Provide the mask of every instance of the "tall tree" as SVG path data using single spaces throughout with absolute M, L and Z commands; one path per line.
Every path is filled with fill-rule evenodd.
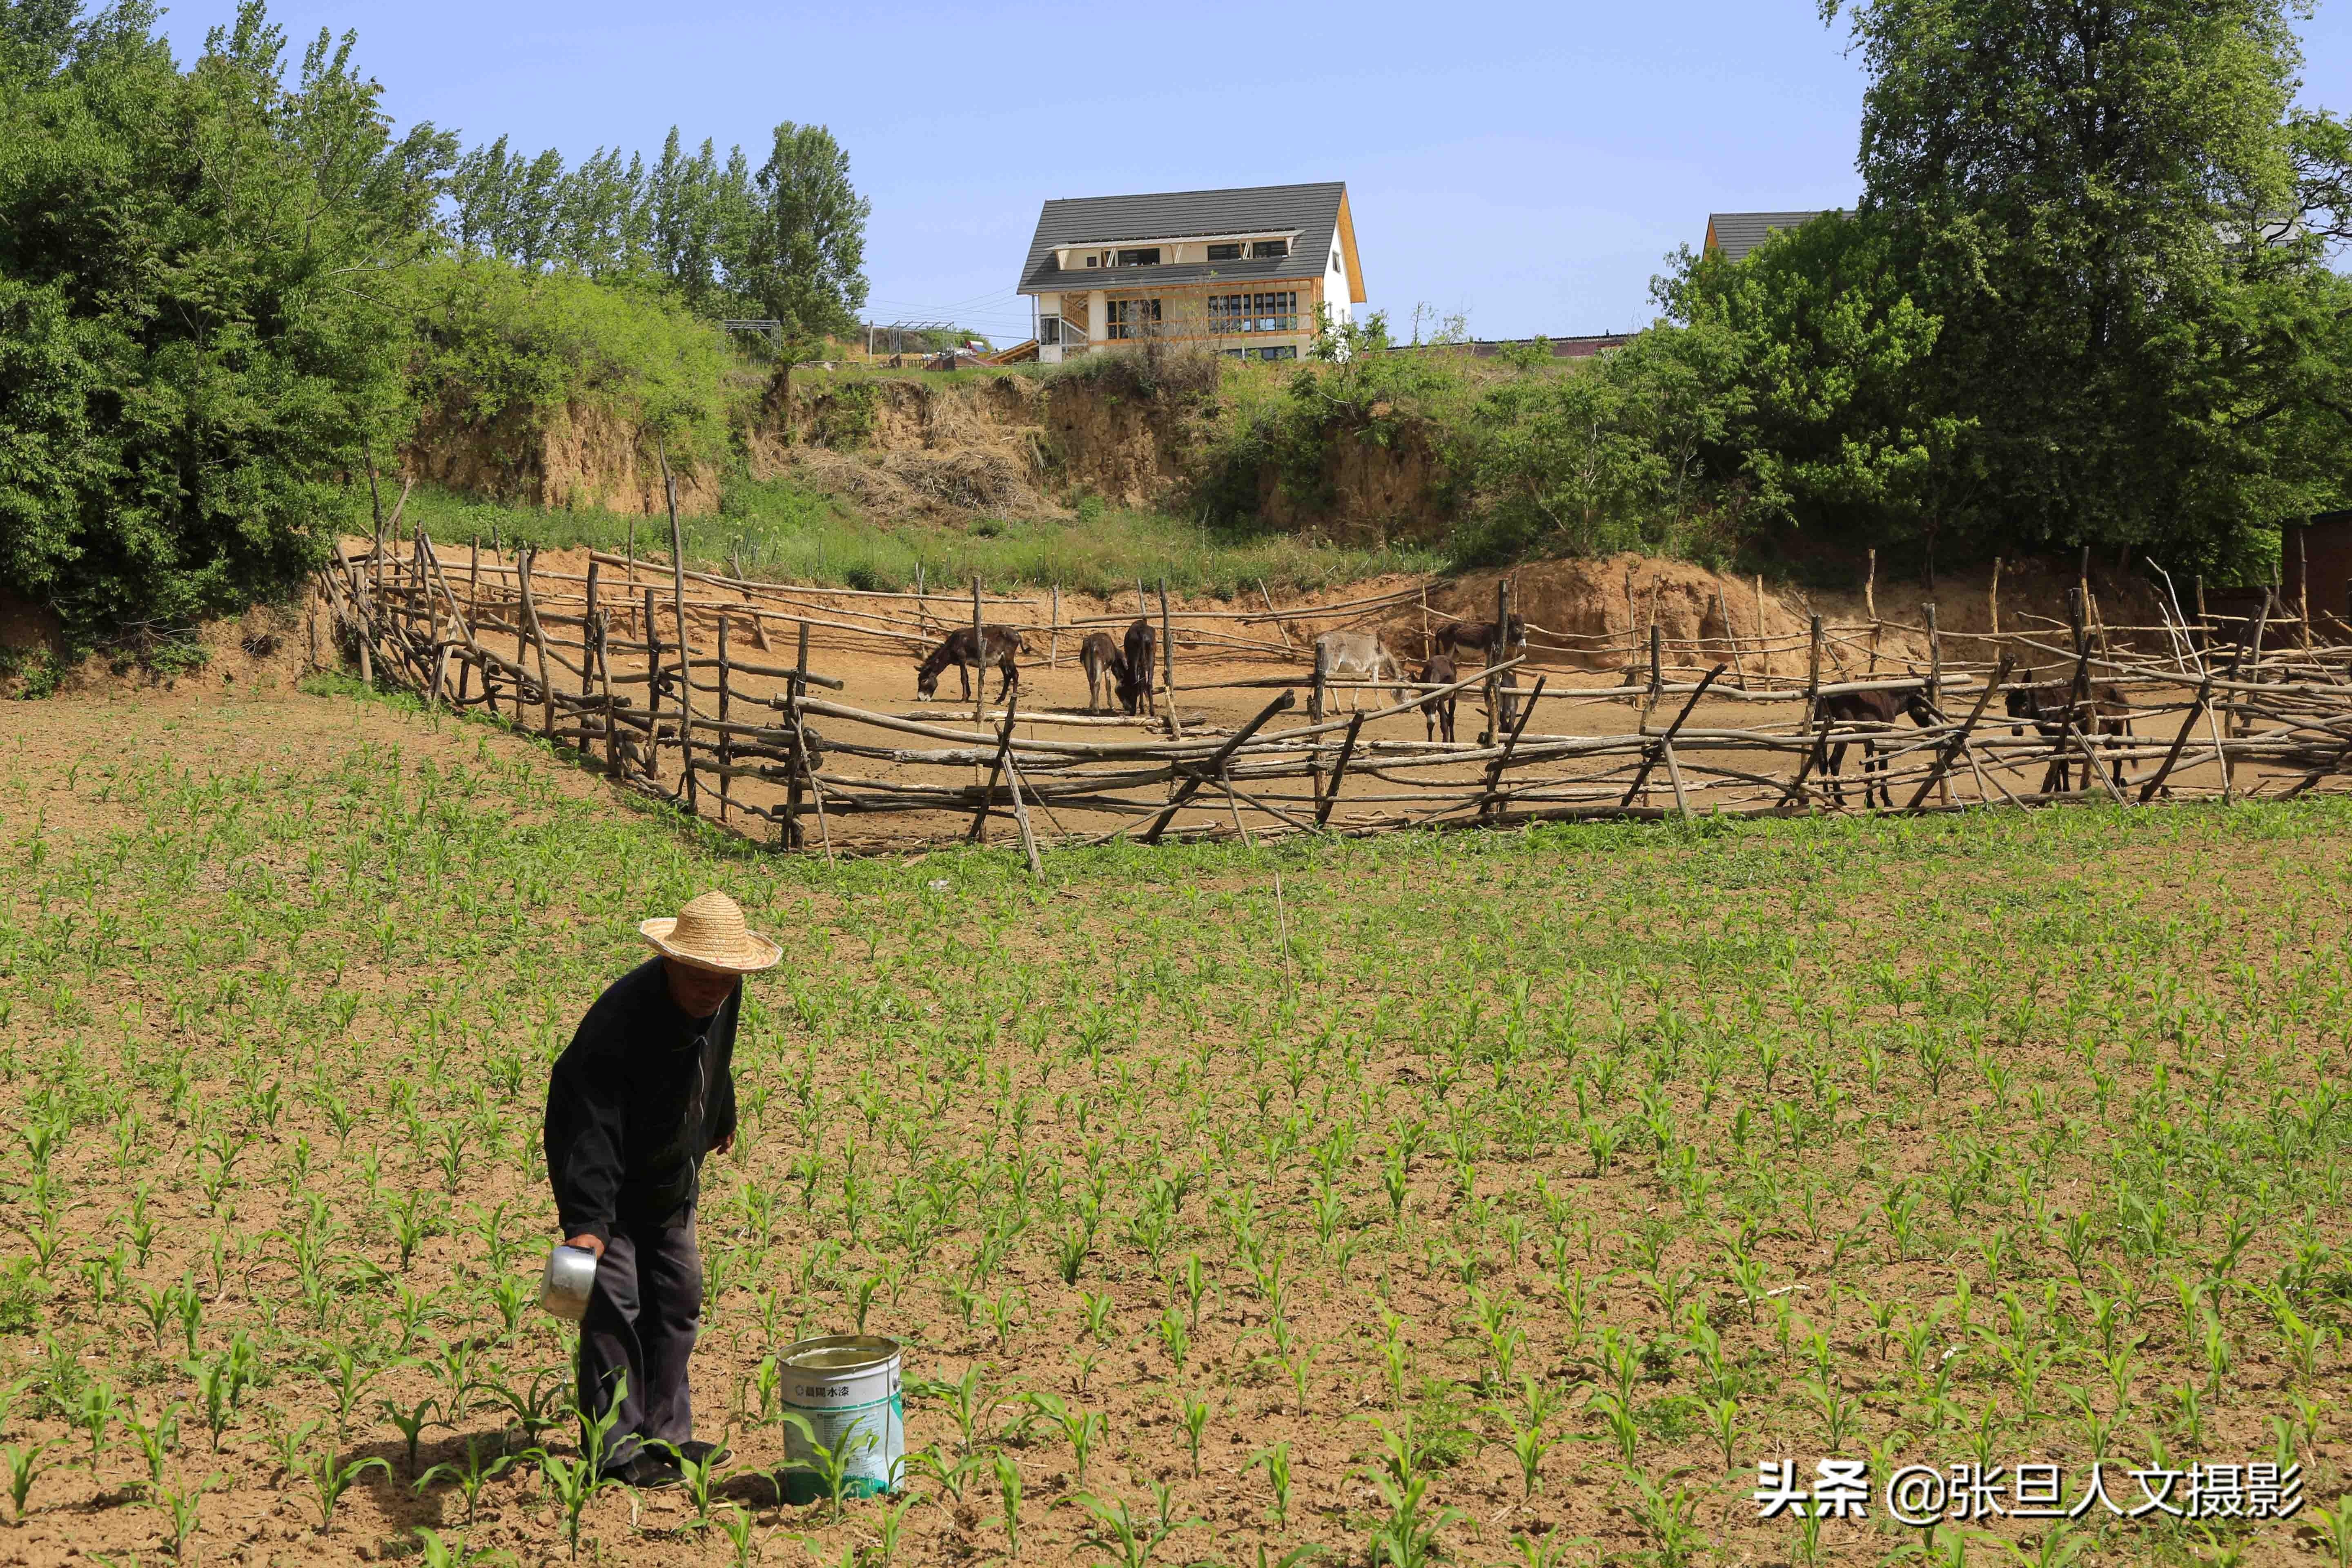
M 1850 8 L 1854 45 L 1869 72 L 1860 152 L 1864 222 L 1889 245 L 1888 265 L 1919 309 L 1940 322 L 1934 351 L 1904 378 L 1903 395 L 1951 438 L 1927 459 L 1962 525 L 2036 543 L 2086 542 L 2224 560 L 2260 548 L 2260 526 L 2341 497 L 2343 462 L 2315 464 L 2279 432 L 2308 415 L 2312 331 L 2344 306 L 2344 284 L 2324 268 L 2319 231 L 2341 226 L 2341 127 L 2293 108 L 2301 60 L 2284 0 L 1821 0 L 1825 20 Z
M 765 315 L 784 322 L 787 332 L 801 338 L 851 331 L 868 292 L 863 268 L 866 226 L 871 205 L 851 184 L 849 159 L 826 128 L 783 122 L 775 128 L 771 153 L 755 178 L 757 202 L 744 253 L 730 261 L 738 286 L 760 303 Z
M 9 8 L 0 64 L 0 587 L 53 606 L 78 644 L 233 609 L 299 580 L 351 503 L 338 473 L 361 466 L 406 428 L 397 279 L 428 251 L 430 209 L 455 148 L 428 124 L 394 138 L 378 102 L 380 89 L 353 68 L 351 39 L 319 35 L 289 79 L 284 37 L 249 0 L 185 72 L 176 67 L 150 5 L 134 0 L 59 30 L 52 5 Z

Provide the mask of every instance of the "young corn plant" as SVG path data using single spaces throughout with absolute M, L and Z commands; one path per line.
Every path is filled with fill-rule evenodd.
M 14 1520 L 20 1524 L 26 1515 L 29 1497 L 34 1483 L 44 1468 L 44 1455 L 62 1440 L 52 1438 L 35 1443 L 10 1446 L 0 1449 L 0 1464 L 5 1464 Z
M 225 1482 L 226 1477 L 216 1470 L 194 1485 L 175 1489 L 157 1489 L 152 1501 L 164 1514 L 163 1541 L 176 1561 L 187 1561 L 187 1548 L 200 1529 L 200 1502 L 205 1493 Z
M 515 1463 L 517 1457 L 476 1438 L 467 1439 L 463 1464 L 446 1461 L 429 1468 L 412 1483 L 413 1489 L 420 1496 L 436 1482 L 446 1480 L 457 1487 L 466 1507 L 465 1528 L 472 1529 L 479 1497 L 488 1483 Z
M 576 1561 L 582 1521 L 586 1510 L 598 1496 L 623 1484 L 616 1477 L 607 1474 L 604 1464 L 610 1432 L 620 1417 L 621 1401 L 625 1395 L 626 1375 L 617 1378 L 609 1404 L 602 1415 L 591 1418 L 581 1411 L 582 1444 L 578 1457 L 566 1459 L 541 1447 L 530 1450 L 522 1457 L 536 1464 L 548 1494 L 555 1501 L 563 1521 L 569 1556 Z M 473 1501 L 468 1498 L 469 1520 Z
M 1007 1456 L 1000 1454 L 993 1458 L 993 1468 L 998 1482 L 1000 1501 L 1000 1521 L 1007 1538 L 1007 1554 L 1009 1559 L 1017 1560 L 1020 1552 L 1020 1505 L 1023 1493 L 1022 1479 L 1017 1465 Z
M 496 1549 L 474 1547 L 461 1538 L 453 1542 L 431 1527 L 418 1526 L 412 1529 L 418 1541 L 417 1558 L 423 1568 L 489 1568 L 493 1564 L 511 1564 L 515 1561 L 512 1554 Z
M 1171 1519 L 1165 1491 L 1159 1494 L 1158 1518 L 1138 1521 L 1125 1499 L 1108 1500 L 1090 1493 L 1079 1493 L 1075 1500 L 1095 1519 L 1097 1541 L 1117 1550 L 1119 1568 L 1148 1568 L 1153 1552 L 1175 1531 L 1201 1525 L 1203 1521 L 1193 1518 Z
M 365 1456 L 345 1461 L 333 1448 L 322 1448 L 311 1455 L 301 1469 L 311 1489 L 312 1498 L 321 1516 L 318 1532 L 324 1535 L 331 1528 L 336 1508 L 349 1489 L 370 1470 L 379 1470 L 389 1476 L 392 1470 L 387 1461 L 378 1456 Z
M 817 1482 L 819 1493 L 830 1506 L 829 1522 L 838 1523 L 851 1470 L 860 1457 L 872 1451 L 877 1442 L 874 1432 L 863 1430 L 836 1448 L 819 1440 L 809 1419 L 796 1413 L 785 1412 L 781 1421 L 796 1431 L 812 1457 L 804 1460 L 789 1460 L 775 1472 L 775 1485 L 780 1499 L 785 1493 L 782 1477 L 787 1472 L 799 1471 L 811 1475 Z

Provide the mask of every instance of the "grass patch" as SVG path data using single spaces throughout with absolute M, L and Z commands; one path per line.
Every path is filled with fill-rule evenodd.
M 1321 591 L 1389 573 L 1440 571 L 1439 556 L 1406 547 L 1363 549 L 1328 544 L 1290 534 L 1201 528 L 1161 514 L 1107 508 L 1085 497 L 1072 520 L 1024 521 L 980 517 L 962 529 L 919 524 L 877 525 L 841 502 L 784 480 L 730 479 L 719 514 L 680 520 L 685 550 L 693 563 L 724 569 L 739 555 L 748 576 L 864 589 L 910 590 L 919 576 L 932 585 L 966 584 L 976 574 L 991 588 L 1050 587 L 1104 596 L 1132 594 L 1139 577 L 1188 597 L 1253 598 L 1261 582 L 1276 595 Z M 593 510 L 546 510 L 481 501 L 435 487 L 420 486 L 410 496 L 406 514 L 445 546 L 479 539 L 621 552 L 633 541 L 640 552 L 667 556 L 667 520 Z

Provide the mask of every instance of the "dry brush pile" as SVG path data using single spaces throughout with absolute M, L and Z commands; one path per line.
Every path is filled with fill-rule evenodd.
M 1874 1520 L 1756 1522 L 1748 1497 L 1762 1458 L 2302 1463 L 2310 1503 L 2296 1522 L 2084 1520 L 2097 1563 L 2315 1544 L 2345 1487 L 2347 875 L 2352 817 L 2342 802 L 1521 834 L 1057 856 L 1048 889 L 982 855 L 824 868 L 567 795 L 520 744 L 418 715 L 407 747 L 355 747 L 331 766 L 218 767 L 131 720 L 78 766 L 0 777 L 0 1098 L 7 1247 L 0 1284 L 6 1556 L 562 1558 L 569 1543 L 624 1562 L 1295 1562 L 1305 1548 L 1371 1563 L 1880 1558 L 1918 1538 Z M 625 920 L 720 884 L 789 943 L 786 969 L 751 991 L 739 1060 L 744 1136 L 709 1173 L 700 1426 L 736 1456 L 687 1495 L 597 1493 L 572 1459 L 563 1331 L 530 1304 L 552 1216 L 535 1141 L 545 1068 L 597 988 L 639 958 Z M 861 1328 L 904 1338 L 912 1384 L 907 1489 L 892 1502 L 782 1507 L 776 1351 L 799 1335 Z M 2063 1562 L 2063 1527 L 2008 1531 Z

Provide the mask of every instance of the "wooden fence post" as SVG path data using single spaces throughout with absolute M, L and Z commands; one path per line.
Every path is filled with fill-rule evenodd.
M 1352 715 L 1326 790 L 1318 780 L 1318 801 L 1316 824 L 1318 829 L 1326 826 L 1336 802 L 1363 721 L 1364 712 L 1358 709 Z
M 1867 551 L 1867 574 L 1865 583 L 1865 606 L 1871 627 L 1870 650 L 1865 675 L 1874 675 L 1883 626 L 1875 608 L 1874 591 L 1876 551 L 1874 546 Z
M 581 694 L 584 700 L 593 697 L 594 686 L 594 631 L 599 613 L 599 564 L 592 554 L 585 574 L 584 601 L 580 635 L 581 668 Z
M 975 689 L 973 722 L 977 725 L 984 722 L 986 658 L 982 601 L 982 581 L 976 574 L 971 581 L 971 595 Z
M 1743 690 L 1748 689 L 1741 655 L 1740 641 L 1732 622 L 1722 581 L 1717 581 L 1718 617 L 1721 621 L 1736 684 Z
M 1058 647 L 1060 615 L 1060 597 L 1058 581 L 1051 585 L 1051 630 L 1049 647 L 1049 670 L 1055 670 L 1058 667 Z
M 2174 769 L 2200 718 L 2204 715 L 2212 692 L 2212 677 L 2209 671 L 2203 678 L 2199 689 L 2185 715 L 2181 727 L 2158 769 L 2142 786 L 2138 797 L 2140 804 L 2148 804 L 2160 790 Z
M 1621 810 L 1632 807 L 1658 762 L 1672 759 L 1672 742 L 1706 692 L 1726 669 L 1725 664 L 1717 663 L 1702 679 L 1676 717 L 1660 737 L 1644 749 L 1644 759 L 1619 805 Z M 1675 787 L 1678 803 L 1685 818 L 1689 816 L 1677 777 Z M 1670 765 L 1670 773 L 1678 773 L 1677 769 Z
M 1824 640 L 1823 620 L 1817 613 L 1810 616 L 1810 647 L 1806 693 L 1805 719 L 1808 729 L 1811 726 L 1818 708 Z
M 682 532 L 678 517 L 676 482 L 666 458 L 666 447 L 657 440 L 657 452 L 660 456 L 671 542 L 673 597 L 679 639 L 677 653 L 679 680 L 678 701 L 679 741 L 683 761 L 682 782 L 686 807 L 690 814 L 697 810 L 698 786 L 693 763 L 693 701 L 689 630 L 685 605 Z
M 2297 526 L 2296 534 L 2298 566 L 2298 611 L 2302 647 L 2307 655 L 2312 649 L 2307 547 L 2308 524 Z
M 730 617 L 722 612 L 718 616 L 716 629 L 719 742 L 717 755 L 720 769 L 719 787 L 719 816 L 722 826 L 729 823 L 731 800 L 731 779 L 729 772 L 734 761 L 730 728 L 731 690 L 730 652 Z
M 647 678 L 648 728 L 646 731 L 646 770 L 648 779 L 658 779 L 661 668 L 660 658 L 661 647 L 655 618 L 655 589 L 650 584 L 643 587 L 642 607 Z
M 1174 642 L 1166 582 L 1163 575 L 1159 584 L 1159 600 L 1161 624 L 1162 680 L 1167 701 L 1169 731 L 1171 740 L 1181 739 L 1181 723 L 1177 703 L 1174 662 Z
M 1504 727 L 1511 721 L 1499 667 L 1507 659 L 1510 595 L 1508 576 L 1498 576 L 1496 587 L 1496 606 L 1492 637 L 1487 653 L 1488 672 L 1484 684 L 1487 712 L 1487 744 L 1492 744 L 1501 734 Z
M 1007 763 L 1014 728 L 1017 700 L 1013 693 L 1008 693 L 1004 716 L 1000 730 L 997 747 L 979 795 L 979 802 L 966 835 L 966 842 L 985 845 L 986 825 L 992 804 L 996 779 Z
M 605 725 L 605 757 L 608 775 L 617 778 L 621 776 L 617 706 L 613 696 L 609 657 L 610 618 L 608 613 L 599 610 L 594 626 L 597 647 L 596 663 Z
M 1940 716 L 1943 710 L 1942 669 L 1937 605 L 1931 601 L 1923 604 L 1922 610 L 1928 638 L 1929 671 L 1926 695 L 1930 707 Z M 1941 787 L 1940 803 L 1948 807 L 1952 804 L 1950 787 L 1944 778 L 1944 770 L 1938 768 L 1937 781 Z
M 1167 804 L 1142 837 L 1140 842 L 1155 845 L 1180 810 L 1208 780 L 1222 775 L 1230 758 L 1272 718 L 1296 705 L 1295 692 L 1286 689 L 1227 741 L 1203 763 L 1178 763 L 1175 770 L 1183 777 Z
M 527 611 L 530 599 L 532 562 L 532 550 L 519 541 L 515 555 L 515 572 L 518 594 L 515 609 L 515 650 L 514 664 L 519 674 L 524 669 L 528 654 L 527 639 L 529 616 Z M 519 726 L 523 724 L 523 682 L 519 678 L 514 684 L 513 699 L 514 706 L 513 721 Z
M 1772 679 L 1770 643 L 1766 620 L 1763 576 L 1759 574 L 1755 576 L 1755 610 L 1759 648 L 1760 671 L 1767 688 L 1770 688 Z
M 1481 820 L 1490 820 L 1500 808 L 1499 784 L 1502 773 L 1508 764 L 1526 726 L 1535 710 L 1549 677 L 1538 676 L 1529 700 L 1514 715 L 1509 732 L 1486 772 L 1479 813 Z M 1501 640 L 1502 635 L 1498 622 L 1497 641 Z
M 805 733 L 800 716 L 799 703 L 805 693 L 810 629 L 804 617 L 798 626 L 798 648 L 795 670 L 787 686 L 787 713 L 794 736 L 793 756 L 788 777 L 788 797 L 783 838 L 786 848 L 804 847 L 804 834 L 800 822 L 800 809 L 803 801 L 804 782 L 813 769 L 806 749 Z

